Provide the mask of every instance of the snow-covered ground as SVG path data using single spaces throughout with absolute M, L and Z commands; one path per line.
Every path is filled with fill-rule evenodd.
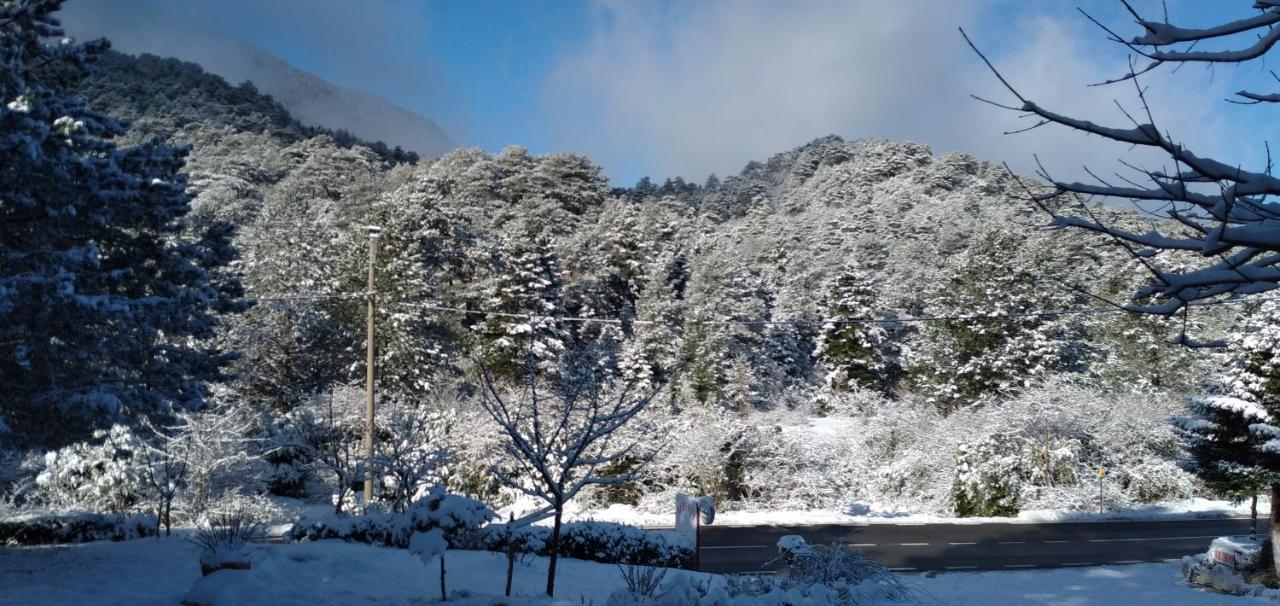
M 0 548 L 0 604 L 22 604 L 26 606 L 77 604 L 177 605 L 200 578 L 196 547 L 179 537 L 37 548 Z M 233 604 L 291 604 L 314 606 L 372 603 L 393 605 L 430 603 L 439 597 L 438 566 L 429 566 L 403 550 L 327 541 L 312 543 L 256 546 L 253 571 L 223 571 L 202 581 L 200 593 L 221 596 Z M 905 576 L 920 592 L 925 602 L 955 605 L 1022 604 L 1070 606 L 1157 604 L 1164 606 L 1265 603 L 1263 598 L 1238 598 L 1191 589 L 1179 582 L 1177 563 L 1012 572 L 956 573 Z M 602 605 L 609 594 L 622 586 L 617 566 L 562 559 L 557 603 Z M 503 555 L 482 552 L 450 551 L 446 556 L 449 591 L 467 590 L 475 594 L 501 595 L 506 570 Z M 546 559 L 531 558 L 516 567 L 515 594 L 538 597 L 544 582 Z M 491 604 L 487 598 L 449 602 L 465 604 Z M 672 570 L 671 575 L 698 574 Z M 547 604 L 539 599 L 520 602 Z
M 775 525 L 795 526 L 827 524 L 913 524 L 936 523 L 969 524 L 996 523 L 1040 523 L 1044 522 L 1200 519 L 1235 517 L 1249 517 L 1249 503 L 1235 504 L 1226 501 L 1194 498 L 1139 508 L 1098 512 L 1041 510 L 1023 511 L 1016 517 L 978 517 L 960 518 L 880 509 L 874 504 L 855 504 L 846 512 L 830 510 L 732 511 L 719 511 L 714 524 L 733 526 Z M 674 522 L 674 503 L 670 514 L 645 512 L 628 505 L 615 505 L 602 509 L 587 510 L 575 509 L 571 503 L 566 515 L 567 519 L 615 522 L 648 527 L 671 527 Z M 1261 499 L 1258 506 L 1261 518 L 1267 515 L 1269 504 Z

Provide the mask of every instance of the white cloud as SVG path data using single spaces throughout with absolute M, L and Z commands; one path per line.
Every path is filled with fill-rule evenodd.
M 1137 112 L 1131 86 L 1089 88 L 1085 85 L 1124 72 L 1124 50 L 1066 7 L 1051 5 L 1052 15 L 1029 14 L 1024 4 L 1002 6 L 990 1 L 956 2 L 939 0 L 854 2 L 818 0 L 796 3 L 716 1 L 673 5 L 600 4 L 590 42 L 563 53 L 546 81 L 544 104 L 550 131 L 561 147 L 589 154 L 608 168 L 642 166 L 650 175 L 700 178 L 709 173 L 734 174 L 745 164 L 833 132 L 847 138 L 878 137 L 915 140 L 932 145 L 936 152 L 963 151 L 984 159 L 1009 162 L 1019 172 L 1031 172 L 1034 153 L 1060 175 L 1079 176 L 1086 162 L 1107 174 L 1115 168 L 1114 158 L 1132 157 L 1125 147 L 1100 145 L 1100 140 L 1052 126 L 1009 137 L 1000 133 L 1032 124 L 1011 113 L 973 101 L 969 93 L 1004 101 L 1013 100 L 964 44 L 956 28 L 963 25 L 1021 91 L 1045 106 L 1123 126 L 1126 120 L 1112 102 L 1117 98 Z M 1224 146 L 1215 134 L 1228 80 L 1186 70 L 1149 79 L 1158 124 L 1175 127 L 1176 136 L 1218 151 Z

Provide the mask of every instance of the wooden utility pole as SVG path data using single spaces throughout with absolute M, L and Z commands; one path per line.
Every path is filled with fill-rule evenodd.
M 372 502 L 374 486 L 373 476 L 374 454 L 374 417 L 375 411 L 374 398 L 375 350 L 375 271 L 377 243 L 382 229 L 377 226 L 367 226 L 368 239 L 368 273 L 366 297 L 367 301 L 366 362 L 366 414 L 364 432 L 364 450 L 366 467 L 364 481 L 364 501 L 366 506 Z

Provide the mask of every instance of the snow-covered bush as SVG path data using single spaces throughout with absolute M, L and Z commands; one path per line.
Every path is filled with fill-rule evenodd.
M 197 516 L 190 518 L 195 521 L 206 521 L 213 518 L 239 513 L 266 524 L 274 524 L 292 520 L 290 513 L 270 498 L 264 495 L 248 495 L 233 491 L 228 491 L 210 500 L 209 506 Z
M 1133 464 L 1121 466 L 1113 476 L 1112 481 L 1118 483 L 1126 496 L 1140 503 L 1152 503 L 1164 500 L 1183 499 L 1193 496 L 1197 489 L 1194 477 L 1181 468 L 1173 465 L 1169 461 L 1151 460 L 1143 460 Z
M 667 508 L 676 493 L 710 494 L 721 501 L 729 500 L 737 492 L 735 466 L 732 462 L 738 458 L 736 444 L 742 436 L 743 424 L 733 415 L 712 411 L 691 410 L 682 414 L 661 419 L 660 433 L 666 441 L 643 472 L 643 481 L 649 489 L 649 498 Z
M 95 432 L 93 442 L 76 443 L 48 453 L 44 456 L 44 468 L 36 478 L 36 500 L 44 506 L 55 509 L 121 513 L 138 511 L 144 508 L 146 485 L 144 478 L 145 459 L 141 456 L 142 442 L 129 427 L 117 425 L 108 430 Z
M 276 438 L 280 441 L 272 446 L 299 450 L 307 472 L 328 483 L 336 513 L 341 513 L 354 496 L 353 487 L 359 480 L 365 467 L 362 461 L 363 410 L 362 397 L 356 388 L 345 386 L 332 390 L 323 396 L 318 396 L 288 414 L 285 424 L 285 430 Z
M 562 526 L 559 549 L 560 556 L 608 563 L 671 567 L 681 567 L 692 558 L 692 546 L 674 532 L 646 530 L 622 524 L 588 521 L 566 523 Z M 506 524 L 495 524 L 486 527 L 474 536 L 470 546 L 480 549 L 504 552 L 513 541 L 518 552 L 549 556 L 548 539 L 552 530 L 544 526 L 524 526 L 508 531 Z
M 712 606 L 763 606 L 766 602 L 759 600 L 748 601 L 733 597 L 720 584 L 712 582 L 712 579 L 696 579 L 690 575 L 674 575 L 662 585 L 646 595 L 637 592 L 629 588 L 616 590 L 605 602 L 606 606 L 681 606 L 693 604 Z M 795 606 L 808 606 L 802 603 L 787 602 Z
M 216 498 L 235 493 L 255 493 L 262 488 L 262 464 L 259 455 L 259 439 L 255 434 L 254 420 L 245 409 L 223 404 L 201 412 L 185 412 L 177 414 L 177 423 L 159 436 L 159 446 L 167 456 L 184 464 L 189 493 L 183 508 L 187 516 L 193 518 L 200 516 L 213 505 Z
M 19 516 L 0 521 L 0 545 L 31 545 L 77 543 L 103 540 L 120 541 L 155 535 L 157 530 L 155 517 L 148 515 L 129 516 L 116 513 L 97 513 L 75 512 L 76 513 Z
M 497 515 L 486 505 L 473 499 L 447 493 L 438 486 L 411 504 L 405 511 L 397 513 L 368 512 L 361 515 L 348 516 L 339 514 L 305 515 L 293 526 L 289 536 L 294 540 L 336 539 L 402 548 L 408 547 L 415 533 L 422 533 L 439 528 L 451 544 L 462 544 L 465 538 Z
M 777 545 L 781 557 L 788 565 L 787 575 L 769 584 L 784 590 L 797 590 L 810 597 L 827 596 L 828 604 L 857 604 L 913 601 L 913 590 L 886 568 L 842 544 L 824 545 L 809 545 L 801 536 L 789 535 L 780 538 Z
M 1022 487 L 1022 451 L 1018 439 L 1007 436 L 997 435 L 983 439 L 975 444 L 961 444 L 956 455 L 956 475 L 953 487 L 953 497 L 955 513 L 962 517 L 1014 516 L 1018 513 Z
M 747 418 L 688 411 L 663 423 L 665 442 L 641 477 L 640 509 L 669 512 L 675 492 L 714 495 L 722 509 L 848 509 L 855 503 L 873 504 L 876 509 L 952 515 L 959 509 L 969 515 L 1010 515 L 1036 509 L 1095 509 L 1098 505 L 1097 468 L 1107 470 L 1101 485 L 1104 506 L 1118 508 L 1190 496 L 1197 490 L 1194 478 L 1178 466 L 1183 455 L 1167 419 L 1181 408 L 1177 398 L 1160 399 L 1141 394 L 1110 393 L 1076 383 L 1057 380 L 1029 388 L 1013 398 L 945 415 L 906 393 L 896 398 L 864 393 L 841 395 L 851 402 L 837 414 L 815 418 L 798 411 L 759 412 Z

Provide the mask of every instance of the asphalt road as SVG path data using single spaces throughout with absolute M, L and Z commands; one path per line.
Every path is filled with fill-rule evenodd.
M 826 525 L 793 527 L 777 526 L 732 527 L 728 526 L 703 526 L 702 535 L 701 570 L 725 573 L 769 572 L 778 570 L 776 543 L 780 537 L 793 534 L 802 536 L 811 544 L 844 543 L 893 570 L 909 571 L 948 570 L 1007 570 L 1159 562 L 1205 551 L 1211 539 L 1224 535 L 1248 535 L 1248 517 L 1210 520 L 1078 522 L 1026 524 L 1018 523 L 960 524 L 881 524 L 858 526 Z M 1266 517 L 1259 520 L 1259 535 L 1266 533 Z

